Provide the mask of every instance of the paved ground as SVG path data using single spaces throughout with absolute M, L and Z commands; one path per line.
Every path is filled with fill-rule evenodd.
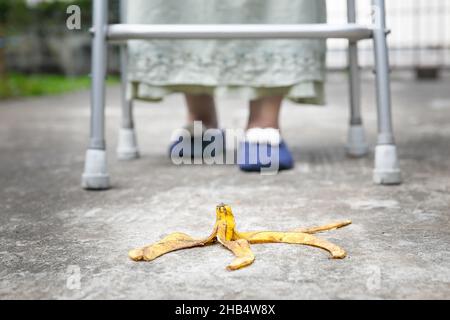
M 88 92 L 55 97 L 2 102 L 0 109 L 0 298 L 78 298 L 211 299 L 272 298 L 278 299 L 315 298 L 450 298 L 450 160 L 450 79 L 419 83 L 395 74 L 393 89 L 396 131 L 405 183 L 396 187 L 381 187 L 371 183 L 372 157 L 358 160 L 346 158 L 343 146 L 345 140 L 347 116 L 347 89 L 344 77 L 332 75 L 328 84 L 328 108 L 300 107 L 286 103 L 283 112 L 284 135 L 293 150 L 297 163 L 295 170 L 270 177 L 244 174 L 232 166 L 195 166 L 175 167 L 166 157 L 166 148 L 171 131 L 183 123 L 184 112 L 182 96 L 174 96 L 157 105 L 138 103 L 136 109 L 139 140 L 143 157 L 133 162 L 118 162 L 115 157 L 116 131 L 119 121 L 119 88 L 112 88 L 108 94 L 107 126 L 110 169 L 114 188 L 106 192 L 87 192 L 80 189 L 80 177 L 88 132 Z M 330 260 L 321 250 L 304 246 L 268 244 L 253 246 L 257 259 L 251 267 L 235 272 L 226 272 L 225 267 L 232 259 L 231 254 L 219 246 L 189 250 L 170 254 L 150 263 L 134 263 L 127 258 L 127 251 L 131 248 L 155 241 L 169 232 L 182 231 L 198 236 L 207 235 L 214 221 L 214 208 L 219 201 L 232 204 L 240 229 L 283 229 L 320 224 L 342 219 L 352 219 L 354 223 L 349 227 L 321 235 L 345 248 L 350 255 L 344 260 Z M 225 100 L 218 103 L 223 127 L 243 126 L 246 113 L 245 101 Z M 372 78 L 367 76 L 363 86 L 365 123 L 371 143 L 375 140 L 375 121 Z

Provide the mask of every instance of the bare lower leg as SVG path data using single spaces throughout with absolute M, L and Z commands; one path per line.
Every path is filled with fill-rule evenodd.
M 210 128 L 217 128 L 218 124 L 216 111 L 215 106 L 214 98 L 210 95 L 204 94 L 198 95 L 186 94 L 185 96 L 188 112 L 188 122 L 201 121 L 205 127 Z
M 267 97 L 256 100 L 250 101 L 250 112 L 248 122 L 247 129 L 254 128 L 272 128 L 279 129 L 279 115 L 281 108 L 282 96 L 273 96 L 271 97 Z

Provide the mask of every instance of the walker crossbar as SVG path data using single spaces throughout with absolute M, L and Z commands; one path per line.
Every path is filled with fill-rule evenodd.
M 346 39 L 353 41 L 372 38 L 373 33 L 372 28 L 356 24 L 333 25 L 325 24 L 226 24 L 212 25 L 208 24 L 194 25 L 165 24 L 153 25 L 121 24 L 115 24 L 108 27 L 106 34 L 108 40 L 113 41 L 156 39 L 332 39 L 330 38 Z
M 385 0 L 372 0 L 373 10 L 373 26 L 363 26 L 356 23 L 356 13 L 355 0 L 347 0 L 347 24 L 339 25 L 321 24 L 287 25 L 232 24 L 214 25 L 140 25 L 126 24 L 126 0 L 121 1 L 122 24 L 109 25 L 107 20 L 108 0 L 93 0 L 93 23 L 91 117 L 91 125 L 89 146 L 87 151 L 84 172 L 82 178 L 82 186 L 86 189 L 108 189 L 110 184 L 106 158 L 105 125 L 105 82 L 107 66 L 107 42 L 122 42 L 121 53 L 122 87 L 122 119 L 117 148 L 118 159 L 129 160 L 139 157 L 139 153 L 133 119 L 133 103 L 127 76 L 127 52 L 126 41 L 136 39 L 144 40 L 153 39 L 327 39 L 334 38 L 347 39 L 349 44 L 348 55 L 349 68 L 350 126 L 348 133 L 347 153 L 355 158 L 368 154 L 368 146 L 365 138 L 360 107 L 360 82 L 357 45 L 359 40 L 372 39 L 374 46 L 378 127 L 378 137 L 375 152 L 375 167 L 373 173 L 373 180 L 379 184 L 401 184 L 401 173 L 399 167 L 392 123 L 388 49 L 387 44 L 387 33 L 385 19 Z

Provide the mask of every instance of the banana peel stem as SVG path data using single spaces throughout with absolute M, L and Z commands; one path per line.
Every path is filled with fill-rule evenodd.
M 194 239 L 186 234 L 177 232 L 170 234 L 161 240 L 151 245 L 129 251 L 129 257 L 135 261 L 151 261 L 165 254 L 178 250 L 204 246 L 218 242 L 233 253 L 236 258 L 227 266 L 227 270 L 237 270 L 250 265 L 254 262 L 255 258 L 249 244 L 272 243 L 278 243 L 301 244 L 320 248 L 326 250 L 331 254 L 332 258 L 339 259 L 345 258 L 346 252 L 338 246 L 332 243 L 312 235 L 319 232 L 338 229 L 351 224 L 350 220 L 328 224 L 328 225 L 309 228 L 300 228 L 286 232 L 264 231 L 240 232 L 236 231 L 235 226 L 235 220 L 230 207 L 227 205 L 221 204 L 216 207 L 216 222 L 212 232 L 206 239 Z
M 335 230 L 349 225 L 353 222 L 350 220 L 344 220 L 346 221 L 332 223 L 327 225 L 314 227 L 308 228 L 298 228 L 291 231 L 295 232 L 300 232 L 304 233 L 313 234 L 321 232 Z

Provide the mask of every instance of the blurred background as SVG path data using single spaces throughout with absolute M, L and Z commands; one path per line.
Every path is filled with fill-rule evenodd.
M 390 61 L 393 69 L 403 69 L 415 71 L 419 77 L 426 77 L 428 73 L 431 78 L 438 75 L 441 70 L 450 68 L 450 56 L 449 52 L 450 44 L 450 1 L 442 0 L 412 0 L 408 1 L 394 0 L 386 0 L 387 23 L 392 32 L 389 37 L 390 53 Z M 345 49 L 348 43 L 338 40 L 328 40 L 328 65 L 332 68 L 345 68 L 347 63 Z M 346 0 L 333 0 L 327 2 L 328 8 L 328 23 L 346 23 Z M 357 21 L 362 24 L 371 24 L 371 0 L 357 0 Z M 373 52 L 371 47 L 372 41 L 362 41 L 360 45 L 360 63 L 362 67 L 369 68 L 373 66 Z
M 92 19 L 92 5 L 91 0 L 60 1 L 32 0 L 0 0 L 0 99 L 24 96 L 35 96 L 60 93 L 88 88 L 89 84 L 91 38 L 89 32 Z M 66 9 L 71 5 L 78 5 L 81 9 L 81 30 L 69 30 L 66 26 L 66 21 L 69 16 Z M 113 75 L 118 73 L 118 48 L 111 46 L 109 52 L 110 57 L 109 72 Z M 110 0 L 110 22 L 119 22 L 119 0 Z M 117 81 L 116 77 L 111 77 L 110 81 Z
M 90 49 L 90 36 L 88 30 L 91 24 L 91 0 L 66 1 L 38 0 L 0 0 L 0 99 L 27 96 L 54 94 L 89 87 Z M 392 71 L 401 71 L 416 79 L 437 80 L 448 72 L 450 64 L 450 0 L 414 0 L 410 1 L 391 0 L 387 2 L 387 12 L 388 26 L 393 30 L 389 39 Z M 328 40 L 328 48 L 327 65 L 331 71 L 344 71 L 347 64 L 346 51 L 347 41 L 335 40 Z M 328 1 L 328 15 L 329 23 L 346 23 L 346 0 Z M 68 30 L 65 26 L 68 15 L 65 10 L 73 3 L 81 8 L 82 18 L 81 30 Z M 370 70 L 373 64 L 371 41 L 360 42 L 360 63 L 363 68 Z M 112 82 L 116 82 L 119 69 L 119 59 L 117 47 L 111 46 L 109 50 L 110 62 L 108 67 Z M 358 0 L 358 23 L 370 23 L 371 8 L 369 0 Z M 110 0 L 110 22 L 118 22 L 119 0 Z

